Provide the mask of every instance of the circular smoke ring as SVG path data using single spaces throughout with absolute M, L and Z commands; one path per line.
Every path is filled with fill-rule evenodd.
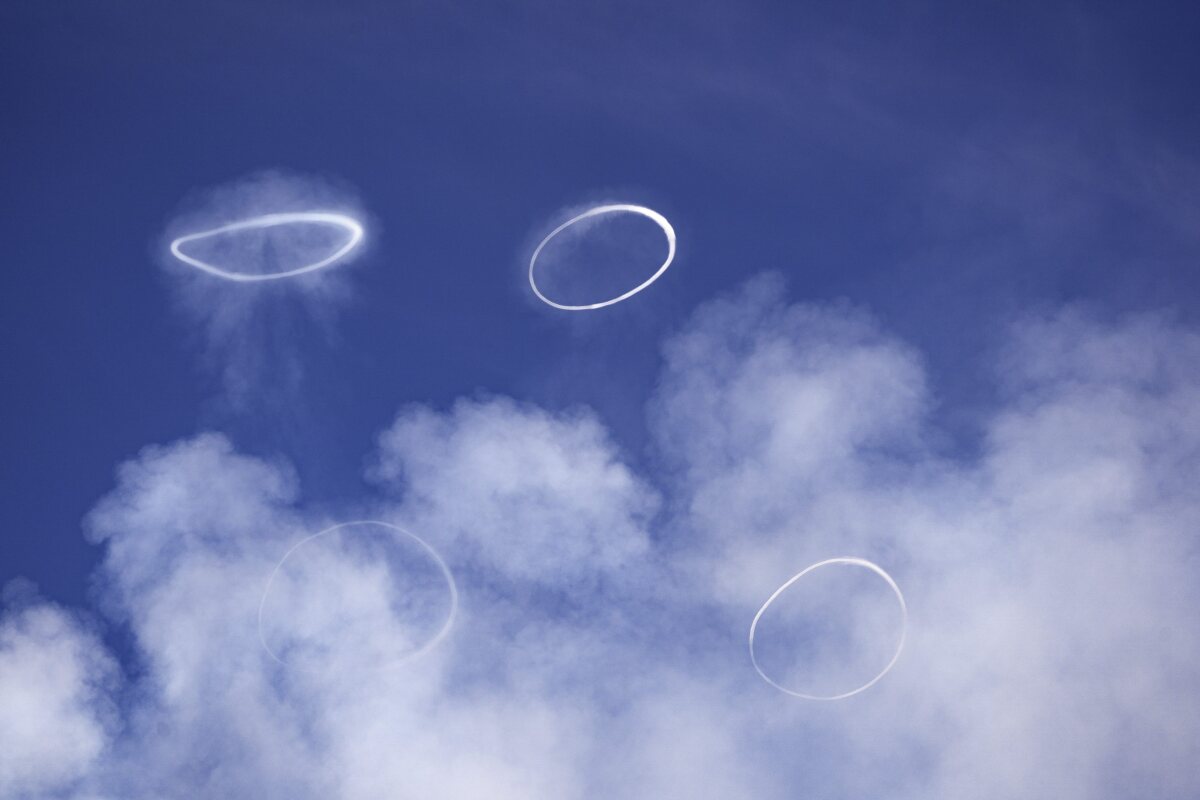
M 854 557 L 838 557 L 825 560 L 811 565 L 795 575 L 778 588 L 766 601 L 755 615 L 750 627 L 748 644 L 751 661 L 756 671 L 768 684 L 789 695 L 809 700 L 838 700 L 850 697 L 868 689 L 881 679 L 891 670 L 898 660 L 904 645 L 907 631 L 908 611 L 903 595 L 893 578 L 879 566 L 867 560 Z M 755 639 L 757 627 L 762 616 L 774 601 L 786 590 L 804 576 L 818 568 L 833 564 L 844 564 L 866 568 L 880 576 L 889 586 L 897 598 L 902 614 L 901 632 L 894 655 L 884 668 L 868 682 L 850 691 L 833 695 L 814 695 L 792 690 L 781 685 L 767 675 L 758 662 L 755 652 Z
M 528 279 L 534 293 L 543 302 L 557 309 L 571 311 L 593 310 L 616 304 L 633 296 L 651 285 L 663 274 L 673 261 L 676 249 L 676 236 L 673 228 L 665 217 L 653 210 L 643 206 L 628 204 L 612 204 L 592 208 L 564 222 L 549 233 L 539 244 L 534 251 L 529 264 Z M 542 251 L 553 238 L 569 227 L 585 219 L 609 213 L 632 213 L 646 217 L 659 226 L 667 239 L 668 251 L 666 258 L 657 271 L 641 284 L 614 298 L 593 304 L 577 305 L 560 304 L 548 298 L 540 290 L 535 279 L 535 268 L 537 260 Z
M 263 617 L 265 605 L 273 583 L 284 564 L 299 548 L 319 537 L 353 526 L 370 525 L 384 528 L 407 537 L 421 547 L 437 566 L 446 583 L 450 601 L 450 605 L 446 618 L 438 630 L 424 644 L 389 664 L 393 667 L 413 661 L 431 651 L 444 640 L 449 633 L 456 619 L 459 601 L 457 586 L 452 573 L 441 555 L 428 543 L 418 536 L 396 525 L 374 520 L 358 520 L 336 524 L 302 539 L 291 547 L 273 569 L 262 594 L 258 611 L 258 634 L 261 645 L 271 658 L 285 667 L 289 665 L 272 650 L 265 638 L 263 628 Z
M 316 271 L 340 261 L 359 245 L 364 235 L 363 226 L 352 217 L 332 212 L 288 212 L 269 214 L 238 221 L 211 229 L 184 235 L 173 240 L 170 244 L 170 251 L 175 258 L 182 262 L 212 275 L 231 281 L 248 282 L 280 279 Z M 287 271 L 265 274 L 249 274 L 229 270 L 186 254 L 181 247 L 188 243 L 239 231 L 264 229 L 295 224 L 323 224 L 341 228 L 349 233 L 348 239 L 337 251 L 325 258 Z

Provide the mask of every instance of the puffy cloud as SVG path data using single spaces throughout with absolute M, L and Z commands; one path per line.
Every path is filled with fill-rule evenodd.
M 678 477 L 672 497 L 680 512 L 672 521 L 682 539 L 682 555 L 710 574 L 718 597 L 745 603 L 766 598 L 771 580 L 777 585 L 804 566 L 832 555 L 859 554 L 869 558 L 885 551 L 889 532 L 878 524 L 892 501 L 878 490 L 921 473 L 923 424 L 929 401 L 920 360 L 914 351 L 883 332 L 866 314 L 853 308 L 787 305 L 779 279 L 768 275 L 750 282 L 740 293 L 703 306 L 686 329 L 666 344 L 664 370 L 651 411 L 656 442 L 670 471 Z
M 667 377 L 658 403 L 659 431 L 679 442 L 681 428 L 697 434 L 677 456 L 683 471 L 684 529 L 702 532 L 718 544 L 693 554 L 729 606 L 747 612 L 791 574 L 812 561 L 849 552 L 887 564 L 906 591 L 913 616 L 909 646 L 895 673 L 853 705 L 854 717 L 832 718 L 824 736 L 845 736 L 846 756 L 865 765 L 852 774 L 851 761 L 826 769 L 864 792 L 919 797 L 1116 797 L 1137 794 L 1179 798 L 1195 792 L 1185 743 L 1200 735 L 1200 636 L 1184 622 L 1200 600 L 1195 580 L 1198 503 L 1186 477 L 1200 468 L 1200 373 L 1195 332 L 1153 316 L 1102 324 L 1078 309 L 1016 323 L 997 378 L 1004 400 L 987 427 L 983 452 L 971 461 L 936 456 L 919 367 L 908 352 L 853 316 L 817 323 L 829 310 L 783 306 L 770 284 L 757 284 L 737 300 L 718 303 L 697 315 L 697 325 L 669 347 Z M 705 367 L 701 354 L 716 350 L 715 366 Z M 712 343 L 742 341 L 742 349 Z
M 102 789 L 123 797 L 168 796 L 184 784 L 192 796 L 248 796 L 267 786 L 295 797 L 307 797 L 314 779 L 313 752 L 303 731 L 302 714 L 272 687 L 276 674 L 258 641 L 256 613 L 266 577 L 288 544 L 306 533 L 291 506 L 298 492 L 294 476 L 286 466 L 240 455 L 222 435 L 208 434 L 166 447 L 151 447 L 120 469 L 117 487 L 88 517 L 90 536 L 108 547 L 101 580 L 108 598 L 133 629 L 142 678 L 136 687 L 126 734 L 97 782 Z
M 1135 318 L 1113 327 L 1071 312 L 1020 324 L 1007 359 L 1006 381 L 1019 390 L 989 427 L 986 450 L 968 488 L 956 484 L 957 503 L 932 533 L 906 532 L 925 618 L 909 667 L 939 678 L 920 696 L 926 712 L 952 727 L 948 733 L 925 732 L 941 758 L 932 786 L 939 795 L 1058 797 L 1187 796 L 1198 789 L 1187 769 L 1187 742 L 1196 740 L 1200 690 L 1200 637 L 1184 623 L 1198 602 L 1196 535 L 1199 507 L 1184 476 L 1200 468 L 1199 376 L 1196 333 L 1156 318 Z
M 108 747 L 115 723 L 115 709 L 110 694 L 117 674 L 115 661 L 108 656 L 96 635 L 68 612 L 53 605 L 37 604 L 12 611 L 0 622 L 0 754 L 0 795 L 12 798 L 54 796 L 69 789 L 91 770 Z
M 446 792 L 460 798 L 580 797 L 579 780 L 594 721 L 593 701 L 562 702 L 594 675 L 594 666 L 610 634 L 582 619 L 564 620 L 541 608 L 542 629 L 528 613 L 538 607 L 540 593 L 480 585 L 465 602 L 470 618 L 441 646 L 419 661 L 392 668 L 378 656 L 402 653 L 429 632 L 397 599 L 428 566 L 418 551 L 402 553 L 394 575 L 383 569 L 377 546 L 323 535 L 294 551 L 320 545 L 302 567 L 290 572 L 281 602 L 265 604 L 266 633 L 279 628 L 321 648 L 280 665 L 258 641 L 257 611 L 266 580 L 287 549 L 330 521 L 296 512 L 297 484 L 288 466 L 241 454 L 221 435 L 207 434 L 166 447 L 151 447 L 120 469 L 118 486 L 89 517 L 90 534 L 108 547 L 103 585 L 119 612 L 129 619 L 145 667 L 126 733 L 112 757 L 92 775 L 94 788 L 128 797 L 155 796 L 185 784 L 191 796 L 238 797 L 278 791 L 292 797 L 424 797 Z M 449 471 L 462 470 L 464 497 L 472 492 L 517 550 L 544 545 L 552 554 L 538 572 L 515 570 L 512 580 L 552 583 L 555 566 L 589 577 L 598 557 L 614 569 L 646 550 L 645 533 L 633 520 L 653 510 L 655 497 L 618 460 L 600 425 L 586 415 L 558 417 L 499 401 L 458 410 L 444 418 L 429 412 L 404 415 L 381 449 L 379 475 L 396 481 L 394 458 L 410 473 L 416 464 L 399 439 L 408 434 L 448 455 L 447 461 L 432 461 L 398 508 L 377 512 L 445 549 L 456 569 L 490 569 L 495 561 L 473 562 L 482 530 L 456 528 L 458 508 L 434 506 Z M 488 454 L 510 454 L 515 472 L 488 469 Z M 580 672 L 563 683 L 556 672 L 564 665 Z M 348 614 L 357 624 L 330 624 Z M 586 609 L 590 593 L 575 599 Z
M 997 368 L 997 403 L 977 454 L 944 453 L 920 357 L 859 309 L 789 304 L 779 283 L 767 277 L 706 306 L 665 346 L 662 378 L 650 404 L 657 486 L 631 468 L 590 411 L 551 412 L 502 398 L 460 402 L 445 412 L 409 407 L 381 437 L 370 474 L 389 494 L 369 514 L 419 533 L 445 556 L 463 591 L 460 616 L 449 637 L 424 657 L 387 670 L 374 663 L 422 640 L 442 590 L 420 548 L 392 553 L 352 538 L 323 540 L 316 559 L 290 573 L 282 602 L 264 607 L 271 623 L 343 657 L 305 670 L 276 662 L 258 642 L 258 609 L 267 577 L 292 545 L 335 521 L 306 510 L 287 464 L 240 453 L 215 433 L 147 451 L 120 469 L 117 487 L 88 518 L 90 535 L 107 548 L 101 589 L 132 632 L 138 653 L 121 735 L 50 778 L 66 760 L 46 756 L 26 773 L 49 786 L 77 779 L 88 792 L 117 797 L 418 797 L 489 798 L 889 796 L 898 798 L 1195 796 L 1192 743 L 1200 739 L 1200 633 L 1188 621 L 1200 598 L 1195 575 L 1200 504 L 1189 479 L 1200 466 L 1200 335 L 1163 317 L 1102 322 L 1077 309 L 1017 322 Z M 757 678 L 747 659 L 745 637 L 752 614 L 775 588 L 807 564 L 836 555 L 860 555 L 882 564 L 900 583 L 910 608 L 909 644 L 894 671 L 869 691 L 839 703 L 813 704 L 787 698 Z M 790 681 L 840 681 L 836 669 L 814 677 L 813 664 L 869 664 L 888 655 L 894 599 L 865 573 L 859 586 L 830 573 L 780 598 L 780 614 L 761 634 Z M 835 614 L 855 631 L 823 629 L 813 614 Z M 78 650 L 105 662 L 99 644 L 84 637 Z M 1 685 L 21 686 L 40 677 L 23 672 Z M 397 602 L 416 586 L 430 602 Z
M 455 540 L 487 569 L 511 579 L 570 583 L 599 576 L 647 555 L 647 526 L 657 507 L 657 495 L 621 461 L 599 420 L 584 410 L 558 415 L 503 399 L 460 402 L 446 415 L 420 407 L 406 410 L 381 438 L 376 477 L 401 488 L 405 513 Z

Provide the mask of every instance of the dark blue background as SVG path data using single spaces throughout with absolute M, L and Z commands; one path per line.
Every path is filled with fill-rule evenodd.
M 925 351 L 953 446 L 969 450 L 988 393 L 989 355 L 1007 318 L 1030 310 L 1083 301 L 1103 315 L 1164 306 L 1189 319 L 1197 310 L 1196 260 L 1200 247 L 1200 47 L 1200 15 L 1193 4 L 999 3 L 359 3 L 9 0 L 0 7 L 0 238 L 4 245 L 0 308 L 0 581 L 26 575 L 52 599 L 82 604 L 98 553 L 81 535 L 80 519 L 113 482 L 114 466 L 144 446 L 212 427 L 229 432 L 241 448 L 296 460 L 309 501 L 334 505 L 363 494 L 362 468 L 377 433 L 404 402 L 446 403 L 480 391 L 507 393 L 556 408 L 584 402 L 598 409 L 634 462 L 646 458 L 642 409 L 656 375 L 659 342 L 696 304 L 766 269 L 784 272 L 796 300 L 849 298 Z M 307 351 L 305 394 L 289 427 L 223 407 L 218 377 L 202 366 L 196 334 L 170 301 L 169 282 L 153 254 L 163 229 L 188 193 L 273 167 L 326 176 L 354 186 L 376 222 L 371 258 L 354 270 L 355 298 L 340 314 L 337 339 Z M 637 300 L 593 315 L 568 317 L 530 301 L 521 270 L 535 232 L 561 207 L 600 198 L 646 203 L 670 217 L 680 236 L 678 264 Z

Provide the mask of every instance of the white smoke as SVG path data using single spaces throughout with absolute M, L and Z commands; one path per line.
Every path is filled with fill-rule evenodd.
M 236 410 L 263 403 L 267 397 L 275 412 L 295 399 L 302 382 L 301 354 L 307 345 L 311 321 L 326 326 L 352 296 L 348 277 L 355 261 L 366 253 L 377 226 L 371 223 L 351 189 L 326 179 L 275 171 L 264 171 L 219 187 L 193 193 L 167 225 L 157 251 L 176 303 L 200 329 L 207 364 L 222 377 L 223 399 Z M 271 215 L 298 215 L 317 211 L 367 228 L 366 237 L 342 256 L 322 269 L 273 280 L 232 281 L 185 262 L 172 253 L 171 244 L 184 237 Z M 256 278 L 295 271 L 338 255 L 356 233 L 340 225 L 299 222 L 216 233 L 178 246 L 185 255 L 232 275 Z
M 1200 631 L 1190 618 L 1200 599 L 1196 575 L 1200 503 L 1191 480 L 1200 465 L 1200 334 L 1160 316 L 1101 322 L 1077 310 L 1016 322 L 996 372 L 998 402 L 978 454 L 946 452 L 920 356 L 858 309 L 787 304 L 778 281 L 763 279 L 704 307 L 666 346 L 662 375 L 650 408 L 656 475 L 638 475 L 590 412 L 554 413 L 505 399 L 462 401 L 447 411 L 409 407 L 383 435 L 370 474 L 387 492 L 370 513 L 418 533 L 444 554 L 463 591 L 459 619 L 446 640 L 426 657 L 392 670 L 292 670 L 271 659 L 258 642 L 256 613 L 268 575 L 291 545 L 334 521 L 307 511 L 288 465 L 239 453 L 216 433 L 146 451 L 122 468 L 117 487 L 90 516 L 90 534 L 106 548 L 102 590 L 133 630 L 144 674 L 133 681 L 121 731 L 71 758 L 25 761 L 23 787 L 76 785 L 80 793 L 113 797 L 636 798 L 867 796 L 902 798 L 1187 798 L 1200 792 L 1193 761 L 1200 732 Z M 816 704 L 788 698 L 759 679 L 749 663 L 745 639 L 752 614 L 773 590 L 805 565 L 839 554 L 869 558 L 893 574 L 910 605 L 909 642 L 894 670 L 867 691 L 841 702 Z M 81 665 L 45 696 L 72 697 L 106 673 L 100 644 L 83 636 Z M 367 593 L 389 582 L 351 560 L 344 580 Z M 108 731 L 74 711 L 53 716 L 69 729 Z M 364 632 L 334 627 L 330 647 L 354 649 Z

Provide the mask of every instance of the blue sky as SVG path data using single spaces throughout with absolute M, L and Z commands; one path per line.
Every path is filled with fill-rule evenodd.
M 586 13 L 553 4 L 446 10 L 435 5 L 195 4 L 108 3 L 65 5 L 18 3 L 5 10 L 3 138 L 20 157 L 5 159 L 3 222 L 17 267 L 3 299 L 6 357 L 4 523 L 29 534 L 4 539 L 5 576 L 28 575 L 53 595 L 76 603 L 95 555 L 79 540 L 78 521 L 111 480 L 112 465 L 144 445 L 217 424 L 263 449 L 257 419 L 222 419 L 211 407 L 212 390 L 168 304 L 152 252 L 164 223 L 188 193 L 270 167 L 326 176 L 352 185 L 379 221 L 373 265 L 357 274 L 359 296 L 339 323 L 339 343 L 313 357 L 309 412 L 322 420 L 320 488 L 354 469 L 375 432 L 400 402 L 448 400 L 483 388 L 556 405 L 582 401 L 601 408 L 637 452 L 642 398 L 655 370 L 657 340 L 698 302 L 763 270 L 783 271 L 799 299 L 847 298 L 868 306 L 927 353 L 953 416 L 977 398 L 976 352 L 987 345 L 998 320 L 1036 304 L 1091 300 L 1108 312 L 1165 305 L 1194 313 L 1195 191 L 1168 160 L 1193 158 L 1200 131 L 1187 44 L 1199 22 L 1181 6 L 1144 14 L 1067 5 L 966 9 L 934 4 L 904 13 L 885 4 L 605 7 Z M 525 301 L 518 270 L 529 234 L 550 212 L 600 194 L 635 197 L 662 208 L 681 230 L 680 268 L 634 312 L 637 324 L 575 330 Z M 591 386 L 580 372 L 609 373 L 620 369 L 629 391 Z M 578 371 L 572 365 L 597 358 L 605 367 Z
M 211 766 L 247 743 L 220 737 L 221 716 L 191 728 L 161 702 L 140 708 L 138 675 L 173 676 L 151 611 L 181 586 L 157 536 L 174 529 L 200 563 L 242 535 L 261 539 L 227 574 L 251 576 L 303 531 L 368 511 L 416 525 L 443 548 L 464 584 L 460 641 L 544 617 L 554 626 L 611 601 L 623 622 L 562 630 L 559 649 L 538 639 L 523 656 L 461 645 L 435 663 L 442 689 L 423 687 L 399 717 L 439 708 L 463 730 L 485 727 L 445 686 L 468 687 L 499 729 L 570 732 L 578 720 L 516 721 L 510 706 L 572 707 L 600 733 L 587 754 L 452 745 L 452 729 L 420 754 L 502 765 L 446 792 L 464 798 L 488 782 L 518 796 L 661 796 L 672 775 L 648 763 L 621 777 L 594 766 L 634 728 L 665 764 L 668 740 L 710 765 L 726 763 L 722 797 L 794 793 L 815 759 L 821 796 L 847 796 L 888 782 L 848 767 L 870 758 L 904 774 L 894 796 L 963 796 L 964 785 L 1031 797 L 1029 772 L 1059 777 L 1059 796 L 1193 796 L 1183 755 L 1148 745 L 1114 766 L 1099 736 L 1074 755 L 1108 795 L 1033 754 L 1016 766 L 983 763 L 1011 740 L 900 731 L 894 710 L 933 673 L 952 686 L 921 710 L 967 730 L 1013 697 L 1057 697 L 1065 679 L 1049 645 L 1028 644 L 1032 677 L 1018 689 L 929 656 L 964 645 L 952 625 L 928 623 L 909 671 L 855 724 L 781 711 L 758 728 L 746 721 L 775 702 L 744 662 L 743 622 L 777 585 L 809 563 L 837 554 L 891 559 L 933 610 L 965 586 L 1023 586 L 1030 616 L 1076 632 L 1087 678 L 1105 674 L 1098 652 L 1139 640 L 1137 620 L 1079 621 L 1061 603 L 1091 587 L 1020 568 L 1100 539 L 1090 575 L 1111 576 L 1110 595 L 1147 614 L 1190 611 L 1195 580 L 1160 598 L 1146 583 L 1170 586 L 1194 554 L 1193 503 L 1174 477 L 1196 463 L 1194 331 L 1200 306 L 1199 12 L 1185 4 L 1036 3 L 523 3 L 9 2 L 0 12 L 0 228 L 8 260 L 1 300 L 0 584 L 25 578 L 38 592 L 10 610 L 8 652 L 39 641 L 112 689 L 114 711 L 62 723 L 96 734 L 75 772 L 43 779 L 35 768 L 12 790 L 123 797 L 191 785 L 190 796 L 377 795 L 344 776 L 260 773 L 232 765 L 221 780 L 183 768 L 172 746 L 200 748 Z M 268 174 L 338 199 L 363 215 L 369 246 L 322 291 L 208 292 L 164 259 L 164 233 L 198 208 L 218 214 L 222 189 Z M 626 303 L 582 316 L 560 313 L 531 298 L 524 272 L 530 250 L 567 210 L 613 200 L 647 205 L 667 215 L 680 237 L 677 260 L 659 282 Z M 1157 714 L 1128 723 L 1145 737 L 1194 732 L 1156 701 L 1196 690 L 1195 665 L 1169 665 L 1150 647 L 1146 663 L 1126 665 Z M 621 690 L 580 667 L 599 649 L 652 686 L 595 726 L 596 696 Z M 332 721 L 302 686 L 275 697 L 326 735 L 376 724 L 366 715 Z M 125 775 L 153 714 L 171 731 L 144 786 Z M 750 753 L 772 753 L 756 736 L 813 748 L 768 779 Z M 226 522 L 203 510 L 205 481 L 247 473 L 221 497 L 246 516 Z M 176 517 L 147 513 L 156 481 L 186 487 Z M 1011 723 L 1012 741 L 1054 740 L 1051 723 L 1031 713 Z M 981 598 L 963 617 L 1007 632 L 1007 613 Z M 1108 571 L 1143 552 L 1171 562 L 1118 578 Z M 537 671 L 542 648 L 563 654 L 564 686 Z M 654 711 L 672 691 L 698 709 L 693 720 Z M 532 482 L 521 501 L 506 499 L 508 469 Z M 1099 722 L 1076 713 L 1081 729 L 1099 729 L 1130 712 L 1123 702 Z M 513 692 L 503 676 L 529 668 L 544 679 Z M 621 625 L 632 625 L 663 645 L 649 657 Z M 654 608 L 669 608 L 690 622 L 659 630 Z M 699 736 L 728 719 L 730 740 Z M 486 681 L 468 666 L 496 662 Z M 879 745 L 899 737 L 919 753 Z

